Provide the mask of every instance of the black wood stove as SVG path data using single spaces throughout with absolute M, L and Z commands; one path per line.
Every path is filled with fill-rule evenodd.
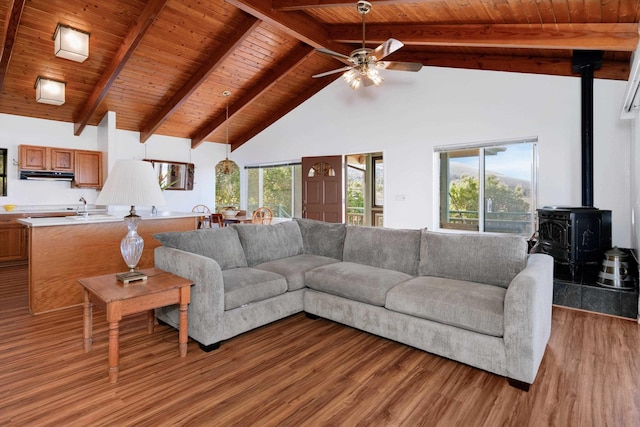
M 611 248 L 612 233 L 611 220 L 611 211 L 588 207 L 555 207 L 538 208 L 538 236 L 537 251 L 551 255 L 556 263 L 568 266 L 573 279 L 578 267 L 589 264 L 598 266 L 602 261 L 605 252 Z

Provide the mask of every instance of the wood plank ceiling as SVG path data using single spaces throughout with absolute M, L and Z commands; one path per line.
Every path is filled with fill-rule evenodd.
M 347 55 L 362 42 L 361 18 L 351 0 L 0 0 L 0 112 L 75 123 L 76 136 L 88 125 L 97 125 L 107 111 L 116 111 L 117 128 L 140 132 L 140 143 L 154 134 L 191 138 L 193 148 L 204 142 L 225 143 L 226 102 L 229 102 L 229 140 L 234 150 L 339 77 L 340 73 L 313 80 L 311 75 L 343 66 L 333 58 L 316 52 L 314 48 L 324 47 Z M 367 46 L 374 47 L 392 36 L 406 45 L 386 59 L 421 63 L 427 66 L 449 67 L 572 76 L 571 57 L 574 50 L 604 50 L 604 65 L 594 73 L 596 78 L 628 80 L 631 54 L 638 44 L 639 0 L 373 0 L 373 11 L 367 15 Z M 52 36 L 58 22 L 90 33 L 90 58 L 81 64 L 54 57 Z M 34 84 L 38 75 L 66 82 L 66 101 L 62 107 L 36 103 Z M 222 96 L 224 89 L 233 92 L 228 99 Z

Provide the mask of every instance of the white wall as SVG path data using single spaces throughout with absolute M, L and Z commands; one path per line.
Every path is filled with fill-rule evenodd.
M 383 151 L 385 164 L 385 226 L 401 228 L 427 227 L 434 230 L 437 225 L 437 178 L 434 174 L 433 146 L 537 136 L 539 141 L 539 205 L 581 205 L 580 116 L 580 78 L 425 67 L 418 73 L 384 72 L 384 86 L 352 91 L 339 79 L 234 152 L 232 157 L 240 165 L 276 162 L 310 156 Z M 626 82 L 597 80 L 594 84 L 595 105 L 594 110 L 594 205 L 601 209 L 610 209 L 613 213 L 613 243 L 624 248 L 631 245 L 630 163 L 631 121 L 618 119 Z M 396 200 L 397 195 L 405 195 L 404 200 Z
M 4 114 L 0 114 L 0 148 L 8 148 L 8 197 L 0 197 L 0 204 L 14 204 L 21 206 L 77 205 L 79 198 L 83 195 L 89 204 L 94 204 L 98 194 L 97 190 L 71 188 L 69 182 L 27 181 L 18 179 L 18 166 L 13 164 L 12 159 L 18 160 L 18 148 L 20 144 L 38 145 L 102 151 L 105 158 L 105 179 L 109 170 L 118 159 L 139 159 L 148 158 L 195 163 L 194 191 L 164 191 L 167 204 L 160 210 L 189 211 L 196 204 L 215 205 L 215 164 L 225 158 L 225 146 L 221 144 L 204 143 L 192 151 L 188 139 L 159 136 L 153 136 L 144 144 L 139 144 L 139 134 L 135 132 L 116 130 L 116 113 L 108 113 L 98 126 L 87 126 L 80 136 L 73 136 L 73 124 Z

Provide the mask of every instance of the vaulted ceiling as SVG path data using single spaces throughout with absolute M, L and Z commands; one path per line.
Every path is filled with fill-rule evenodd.
M 141 144 L 154 134 L 190 138 L 194 148 L 203 142 L 226 142 L 226 106 L 229 101 L 229 140 L 234 150 L 336 79 L 340 74 L 314 79 L 312 75 L 345 66 L 335 59 L 314 50 L 322 47 L 347 55 L 362 43 L 362 24 L 353 0 L 0 0 L 0 113 L 5 113 L 74 123 L 74 134 L 79 135 L 87 125 L 97 125 L 107 111 L 116 111 L 117 128 L 140 132 Z M 421 63 L 426 66 L 448 67 L 573 76 L 571 56 L 574 50 L 600 50 L 605 53 L 602 68 L 595 71 L 595 78 L 628 80 L 631 54 L 637 48 L 640 0 L 373 0 L 373 10 L 366 17 L 367 46 L 373 48 L 392 36 L 406 45 L 385 59 Z M 54 57 L 52 37 L 58 22 L 90 33 L 90 59 L 80 63 Z M 34 85 L 38 76 L 66 81 L 66 101 L 62 107 L 36 103 Z M 393 90 L 383 85 L 360 90 Z M 224 90 L 232 91 L 228 99 L 222 95 Z

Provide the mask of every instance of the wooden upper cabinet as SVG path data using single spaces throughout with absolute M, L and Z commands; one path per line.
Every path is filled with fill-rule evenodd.
M 50 157 L 51 161 L 51 169 L 58 171 L 67 171 L 71 172 L 74 171 L 74 150 L 66 149 L 55 148 L 51 148 L 51 153 Z
M 102 152 L 98 151 L 79 150 L 75 150 L 74 155 L 75 168 L 73 186 L 76 187 L 102 189 Z
M 19 156 L 20 170 L 46 170 L 65 171 L 70 172 L 74 170 L 74 150 L 68 149 L 40 146 L 20 145 Z

